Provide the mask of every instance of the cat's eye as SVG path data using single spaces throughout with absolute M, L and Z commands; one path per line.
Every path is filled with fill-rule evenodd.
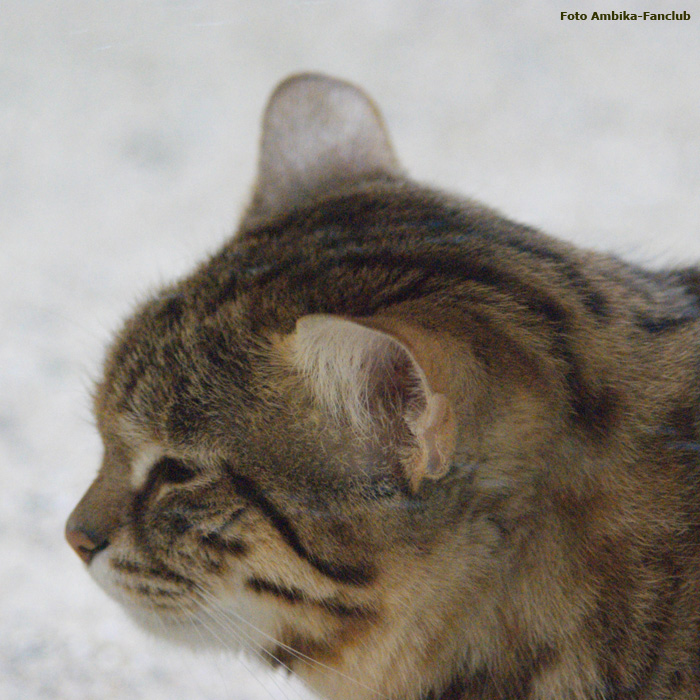
M 195 477 L 195 471 L 178 459 L 170 457 L 163 457 L 154 464 L 152 468 L 152 478 L 162 483 L 169 484 L 179 484 L 186 483 Z

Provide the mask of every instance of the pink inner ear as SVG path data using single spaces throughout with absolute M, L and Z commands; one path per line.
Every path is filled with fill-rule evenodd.
M 424 478 L 439 479 L 447 473 L 453 448 L 453 425 L 449 403 L 444 395 L 430 392 L 426 397 L 425 408 L 418 418 L 408 423 L 417 439 L 419 448 L 417 453 L 407 456 L 404 460 L 404 465 L 412 487 L 416 490 Z
M 425 471 L 426 476 L 437 478 L 444 475 L 447 470 L 447 456 L 443 454 L 445 445 L 441 448 L 441 432 L 445 427 L 449 410 L 446 398 L 441 394 L 432 394 L 428 397 L 426 409 L 421 417 L 421 423 L 418 434 L 419 439 L 423 445 L 426 456 Z

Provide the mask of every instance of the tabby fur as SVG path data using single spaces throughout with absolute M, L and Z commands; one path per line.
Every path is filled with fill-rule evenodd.
M 700 349 L 700 275 L 696 269 L 652 272 L 557 241 L 480 205 L 418 185 L 402 173 L 375 105 L 357 87 L 316 74 L 288 78 L 273 94 L 265 114 L 257 184 L 237 235 L 193 273 L 144 302 L 117 335 L 95 393 L 95 409 L 105 455 L 99 474 L 67 522 L 67 537 L 99 583 L 145 627 L 190 644 L 246 648 L 300 676 L 321 697 L 339 700 L 621 700 L 700 699 L 700 447 L 698 436 Z

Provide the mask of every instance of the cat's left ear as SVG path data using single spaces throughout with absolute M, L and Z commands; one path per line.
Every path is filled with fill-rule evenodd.
M 397 418 L 407 427 L 411 437 L 407 448 L 401 450 L 401 458 L 407 478 L 415 490 L 424 479 L 439 479 L 448 472 L 454 452 L 456 427 L 454 411 L 445 389 L 449 376 L 440 343 L 417 329 L 410 329 L 392 320 L 359 322 L 329 315 L 309 315 L 298 320 L 295 331 L 288 339 L 293 365 L 306 378 L 317 399 L 332 416 L 347 422 L 359 436 L 375 437 L 388 422 Z
M 380 113 L 374 103 L 362 90 L 347 82 L 317 74 L 300 74 L 283 81 L 272 94 L 264 114 L 257 177 L 252 201 L 247 214 L 248 219 L 266 218 L 284 214 L 346 184 L 375 177 L 399 175 L 401 171 Z

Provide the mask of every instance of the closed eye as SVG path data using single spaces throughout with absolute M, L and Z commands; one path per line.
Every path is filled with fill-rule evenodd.
M 195 478 L 197 472 L 177 458 L 165 456 L 157 460 L 150 469 L 146 482 L 141 489 L 134 495 L 133 504 L 133 518 L 137 522 L 142 520 L 147 509 L 150 501 L 158 497 L 162 487 L 182 485 Z M 189 527 L 187 519 L 179 517 L 176 513 L 173 517 L 180 520 L 178 527 Z
M 163 457 L 154 464 L 151 470 L 150 481 L 155 483 L 172 484 L 180 484 L 185 483 L 193 479 L 196 475 L 195 471 L 184 464 L 181 460 L 170 457 Z

